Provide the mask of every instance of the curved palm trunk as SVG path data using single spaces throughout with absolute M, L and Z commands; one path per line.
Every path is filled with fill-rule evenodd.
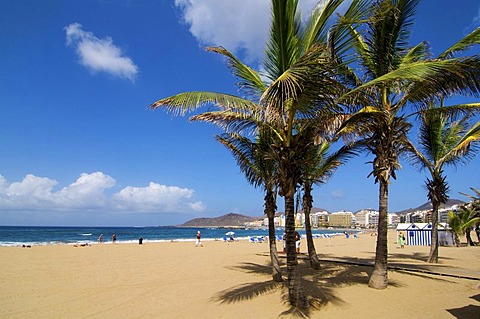
M 276 194 L 272 190 L 268 190 L 265 199 L 265 212 L 268 218 L 269 240 L 270 249 L 270 253 L 272 268 L 272 279 L 276 282 L 281 282 L 283 281 L 277 249 L 276 245 L 276 241 L 274 220 L 276 208 L 276 200 L 275 198 Z
M 379 216 L 378 231 L 374 269 L 369 280 L 369 287 L 377 289 L 385 289 L 388 285 L 388 272 L 387 257 L 388 253 L 387 242 L 387 225 L 388 203 L 388 180 L 379 177 Z
M 457 232 L 453 232 L 454 238 L 455 243 L 456 247 L 460 247 L 461 244 L 460 241 L 459 237 Z
M 467 241 L 467 245 L 470 246 L 475 246 L 475 244 L 471 238 L 471 228 L 468 228 L 465 232 L 466 239 Z
M 305 216 L 305 226 L 307 241 L 307 246 L 310 263 L 310 265 L 312 268 L 317 270 L 320 269 L 320 263 L 316 251 L 313 239 L 311 227 L 310 216 L 313 202 L 313 198 L 311 194 L 312 189 L 311 184 L 305 182 L 304 189 L 303 204 L 303 208 Z
M 438 247 L 439 249 L 438 240 L 438 214 L 439 202 L 435 200 L 432 200 L 432 221 L 431 242 L 430 251 L 429 256 L 427 262 L 432 263 L 438 263 Z
M 301 284 L 301 277 L 298 272 L 298 263 L 295 242 L 295 228 L 294 203 L 295 187 L 291 185 L 284 196 L 285 202 L 285 229 L 286 237 L 287 259 L 287 279 L 290 304 L 301 309 L 307 309 L 309 305 Z
M 478 223 L 476 223 L 475 230 L 475 231 L 477 238 L 478 242 L 480 242 L 480 231 L 479 226 L 480 228 L 480 222 Z

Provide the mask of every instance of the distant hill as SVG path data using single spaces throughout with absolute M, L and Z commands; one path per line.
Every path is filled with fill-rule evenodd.
M 432 209 L 432 206 L 430 202 L 427 202 L 415 208 L 412 208 L 406 209 L 402 211 L 397 212 L 397 214 L 405 214 L 417 211 L 426 210 Z M 439 208 L 450 207 L 454 205 L 461 205 L 465 203 L 466 202 L 456 199 L 449 199 L 446 204 L 441 204 Z
M 219 217 L 211 218 L 198 218 L 190 220 L 178 226 L 185 227 L 236 227 L 243 226 L 247 222 L 251 222 L 259 219 L 259 217 L 252 217 L 238 214 L 230 213 Z

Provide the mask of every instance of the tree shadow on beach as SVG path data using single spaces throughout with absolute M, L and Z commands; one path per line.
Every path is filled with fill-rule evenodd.
M 288 289 L 286 281 L 278 283 L 271 280 L 271 267 L 269 264 L 263 265 L 252 263 L 243 263 L 238 266 L 228 268 L 232 270 L 245 272 L 255 274 L 263 278 L 263 280 L 243 284 L 223 290 L 215 294 L 211 299 L 215 302 L 222 304 L 229 304 L 249 300 L 259 296 L 271 293 L 280 292 L 282 303 L 290 308 L 279 315 L 281 316 L 308 317 L 313 312 L 319 310 L 328 304 L 341 306 L 346 303 L 335 294 L 335 289 L 355 285 L 367 285 L 372 268 L 368 266 L 342 265 L 331 263 L 321 263 L 321 270 L 315 270 L 309 267 L 309 260 L 299 259 L 298 270 L 302 278 L 302 286 L 310 304 L 309 309 L 303 310 L 290 306 L 288 300 Z M 391 286 L 398 287 L 400 283 L 392 282 L 388 282 Z M 282 270 L 285 275 L 286 267 L 282 264 Z
M 450 314 L 456 318 L 461 319 L 479 319 L 480 317 L 480 306 L 473 305 L 469 305 L 460 308 L 448 309 L 447 310 Z

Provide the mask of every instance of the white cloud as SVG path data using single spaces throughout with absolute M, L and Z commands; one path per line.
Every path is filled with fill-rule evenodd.
M 175 0 L 175 5 L 181 9 L 184 22 L 190 26 L 190 32 L 197 40 L 202 45 L 207 45 L 222 46 L 235 53 L 242 52 L 246 53 L 246 59 L 250 61 L 259 61 L 262 57 L 265 43 L 269 32 L 271 12 L 270 11 L 270 1 L 265 0 L 261 1 L 257 0 L 229 1 L 221 0 Z M 305 20 L 319 0 L 299 0 L 299 9 Z
M 131 212 L 180 213 L 196 211 L 202 211 L 206 208 L 201 201 L 194 202 L 190 201 L 194 194 L 194 190 L 175 186 L 167 186 L 152 182 L 147 187 L 139 187 L 129 186 L 112 195 L 107 195 L 106 190 L 113 188 L 116 184 L 115 179 L 101 172 L 96 172 L 88 174 L 84 173 L 74 182 L 55 192 L 54 187 L 58 185 L 57 181 L 44 177 L 38 177 L 31 174 L 26 175 L 22 181 L 9 184 L 0 174 L 0 210 L 51 211 L 92 211 L 105 212 L 126 211 Z
M 143 212 L 151 212 L 160 210 L 164 211 L 173 212 L 177 211 L 182 212 L 192 209 L 197 211 L 204 208 L 202 202 L 192 203 L 186 201 L 193 196 L 194 191 L 190 189 L 182 188 L 175 186 L 168 186 L 150 182 L 147 187 L 134 187 L 132 186 L 126 187 L 119 192 L 113 195 L 114 202 L 123 210 L 127 210 L 134 209 Z
M 83 30 L 81 24 L 77 23 L 73 23 L 64 28 L 66 33 L 66 42 L 68 46 L 74 47 L 80 59 L 80 63 L 89 69 L 95 72 L 105 72 L 121 78 L 125 78 L 133 81 L 138 73 L 138 68 L 130 58 L 124 55 L 121 49 L 115 45 L 110 37 L 102 39 L 97 38 L 94 34 Z
M 247 59 L 254 60 L 258 59 L 263 53 L 263 48 L 268 32 L 270 12 L 269 5 L 269 1 L 248 0 L 238 1 L 212 0 L 175 0 L 175 5 L 182 10 L 184 20 L 190 27 L 190 31 L 201 45 L 207 45 L 222 46 L 233 52 L 237 52 L 243 49 L 246 54 Z

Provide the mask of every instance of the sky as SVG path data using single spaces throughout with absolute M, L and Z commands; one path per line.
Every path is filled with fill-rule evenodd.
M 268 32 L 270 15 L 268 0 L 82 0 L 66 1 L 0 0 L 0 225 L 77 226 L 142 226 L 177 225 L 193 218 L 220 216 L 229 213 L 263 216 L 263 192 L 247 183 L 229 152 L 213 138 L 221 130 L 207 123 L 189 122 L 187 117 L 176 117 L 161 110 L 150 110 L 148 106 L 157 100 L 185 91 L 210 91 L 237 94 L 236 79 L 220 56 L 204 50 L 205 46 L 223 46 L 258 70 Z M 412 45 L 427 39 L 433 52 L 438 54 L 480 25 L 480 3 L 476 0 L 423 0 L 419 5 L 411 40 Z M 314 206 L 333 212 L 342 210 L 355 211 L 365 208 L 378 208 L 378 187 L 369 176 L 371 169 L 368 156 L 360 155 L 338 170 L 328 183 L 314 189 Z M 425 173 L 402 161 L 403 168 L 390 186 L 389 211 L 399 211 L 426 203 Z M 470 187 L 479 188 L 480 157 L 476 156 L 468 165 L 446 169 L 451 198 L 468 199 L 459 192 L 471 193 Z M 316 2 L 311 0 L 300 0 L 300 7 L 305 17 Z M 283 202 L 279 199 L 277 211 L 284 211 Z

